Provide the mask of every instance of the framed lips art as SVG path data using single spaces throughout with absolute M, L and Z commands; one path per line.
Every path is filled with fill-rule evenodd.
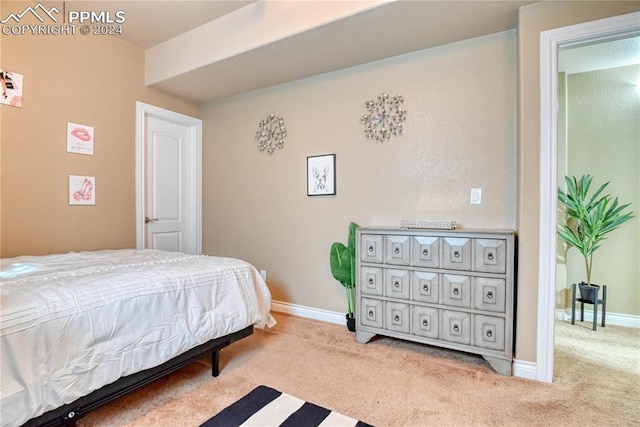
M 67 152 L 86 155 L 93 155 L 94 145 L 94 128 L 90 126 L 67 122 Z

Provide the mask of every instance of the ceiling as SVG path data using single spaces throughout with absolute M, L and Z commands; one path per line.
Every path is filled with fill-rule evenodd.
M 579 73 L 600 70 L 631 65 L 640 64 L 640 37 L 630 37 L 627 38 L 589 44 L 583 46 L 563 48 L 560 51 L 558 62 L 558 69 L 569 74 Z
M 152 87 L 199 102 L 208 102 L 216 99 L 295 80 L 449 43 L 516 28 L 519 8 L 535 1 L 503 1 L 469 0 L 375 1 L 366 2 L 371 6 L 358 13 L 316 26 L 258 47 L 239 51 L 224 58 L 152 83 Z M 67 8 L 75 7 L 96 10 L 122 10 L 127 13 L 122 39 L 146 50 L 180 36 L 197 27 L 221 21 L 223 17 L 245 8 L 258 8 L 265 1 L 111 1 L 67 2 Z M 225 33 L 232 40 L 240 40 L 252 29 L 236 26 Z M 296 0 L 312 4 L 315 0 Z M 337 7 L 346 0 L 334 2 Z
M 90 1 L 66 1 L 66 10 L 119 11 L 124 11 L 126 18 L 123 28 L 123 35 L 117 36 L 134 45 L 147 49 L 199 26 L 219 18 L 256 1 L 254 0 L 112 0 L 94 0 Z

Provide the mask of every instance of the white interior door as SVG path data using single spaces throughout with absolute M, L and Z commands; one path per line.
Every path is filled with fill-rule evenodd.
M 202 121 L 138 102 L 137 171 L 137 221 L 138 247 L 197 254 L 201 254 L 201 122 Z
M 190 177 L 190 155 L 189 128 L 184 125 L 152 116 L 148 116 L 147 121 L 147 151 L 146 208 L 145 222 L 147 227 L 145 247 L 150 248 L 171 251 L 194 253 L 194 245 L 191 240 L 189 231 L 193 215 L 190 211 L 192 207 L 189 181 Z

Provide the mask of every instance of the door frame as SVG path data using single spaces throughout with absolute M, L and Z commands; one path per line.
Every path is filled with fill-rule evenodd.
M 627 14 L 541 32 L 540 37 L 540 99 L 541 103 L 540 142 L 540 195 L 539 252 L 537 333 L 536 376 L 537 381 L 551 383 L 553 379 L 555 303 L 556 279 L 557 187 L 558 83 L 558 52 L 561 47 L 567 47 L 633 36 L 640 34 L 640 11 Z
M 195 150 L 191 150 L 191 163 L 196 165 L 195 169 L 191 171 L 189 187 L 193 195 L 191 209 L 195 216 L 189 231 L 190 237 L 196 241 L 196 254 L 202 254 L 202 120 L 138 101 L 136 101 L 136 164 L 135 169 L 136 191 L 136 247 L 142 250 L 145 246 L 145 235 L 146 229 L 144 219 L 145 215 L 146 147 L 146 117 L 151 116 L 164 120 L 172 121 L 185 126 L 189 127 L 190 141 L 195 144 Z

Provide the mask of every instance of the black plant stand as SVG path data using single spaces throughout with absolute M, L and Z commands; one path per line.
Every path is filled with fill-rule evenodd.
M 602 319 L 601 326 L 605 327 L 607 287 L 608 286 L 602 285 L 603 291 L 602 299 L 598 298 L 599 289 L 597 288 L 595 292 L 595 297 L 593 300 L 585 299 L 576 296 L 577 284 L 572 284 L 572 317 L 571 324 L 575 325 L 575 315 L 576 301 L 580 302 L 580 312 L 581 316 L 580 321 L 584 321 L 584 303 L 593 304 L 594 308 L 593 315 L 593 329 L 595 332 L 597 328 L 597 324 L 598 304 L 602 305 Z

